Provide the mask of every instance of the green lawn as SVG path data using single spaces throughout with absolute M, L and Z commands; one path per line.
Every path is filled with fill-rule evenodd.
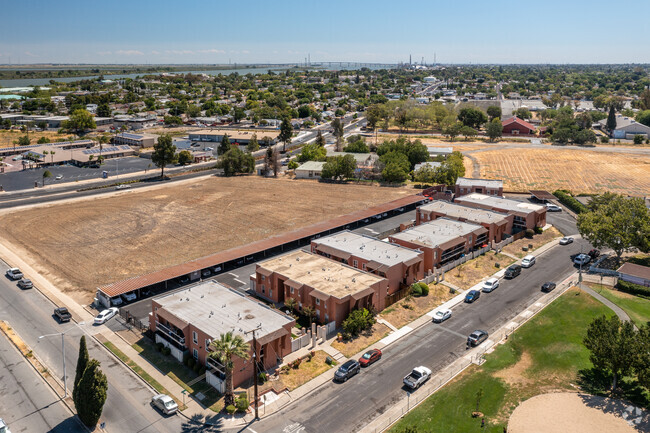
M 590 286 L 597 292 L 624 310 L 638 327 L 650 321 L 650 299 L 645 298 L 629 294 L 612 289 L 606 286 L 602 286 L 598 284 L 591 284 Z
M 408 426 L 417 427 L 418 432 L 462 432 L 479 431 L 502 433 L 511 413 L 520 402 L 538 394 L 560 390 L 576 391 L 578 384 L 583 384 L 593 392 L 598 392 L 598 384 L 591 382 L 591 365 L 588 352 L 582 342 L 586 328 L 593 318 L 605 314 L 613 314 L 609 309 L 588 295 L 576 289 L 571 289 L 508 338 L 508 342 L 497 347 L 494 352 L 486 356 L 486 362 L 481 366 L 472 366 L 452 382 L 429 398 L 393 427 L 390 432 L 402 433 Z M 478 410 L 485 415 L 486 427 L 481 431 L 481 418 L 472 418 L 471 413 L 476 410 L 476 395 L 481 388 L 483 393 Z M 646 405 L 649 398 L 645 395 Z

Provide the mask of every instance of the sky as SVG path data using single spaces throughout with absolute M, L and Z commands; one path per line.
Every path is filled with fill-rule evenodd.
M 345 61 L 376 63 L 408 62 L 411 54 L 414 62 L 432 63 L 435 55 L 437 63 L 650 63 L 650 0 L 546 0 L 542 1 L 432 0 L 315 1 L 307 0 L 216 0 L 206 1 L 180 0 L 113 0 L 109 1 L 85 0 L 20 0 L 3 2 L 0 29 L 0 64 L 56 63 L 155 64 L 300 63 L 310 56 L 312 62 Z

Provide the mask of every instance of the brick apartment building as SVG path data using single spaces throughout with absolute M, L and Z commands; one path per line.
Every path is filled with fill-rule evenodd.
M 419 207 L 416 212 L 416 225 L 435 220 L 444 217 L 463 222 L 468 222 L 481 225 L 488 230 L 488 241 L 493 242 L 501 242 L 505 235 L 512 235 L 514 216 L 504 213 L 496 212 L 462 205 L 442 200 L 437 200 L 428 204 Z
M 358 234 L 348 231 L 344 231 L 330 236 L 313 240 L 311 244 L 311 251 L 341 263 L 347 264 L 361 270 L 375 274 L 388 280 L 388 294 L 392 294 L 398 291 L 401 287 L 410 285 L 424 278 L 423 260 L 425 256 L 422 252 L 386 242 L 367 236 Z
M 439 218 L 433 221 L 418 225 L 396 234 L 389 236 L 390 241 L 409 248 L 422 250 L 424 254 L 424 271 L 431 271 L 435 268 L 454 260 L 469 252 L 479 248 L 488 241 L 488 230 L 482 226 L 444 218 Z
M 171 355 L 182 363 L 184 356 L 191 356 L 206 367 L 206 381 L 220 391 L 224 392 L 225 372 L 222 365 L 216 360 L 208 357 L 210 342 L 229 331 L 241 336 L 252 346 L 252 335 L 244 333 L 260 326 L 261 328 L 256 334 L 257 345 L 256 350 L 257 357 L 267 370 L 275 368 L 283 357 L 291 353 L 291 331 L 295 324 L 295 320 L 234 290 L 223 286 L 213 281 L 208 281 L 182 291 L 166 295 L 152 300 L 152 311 L 149 317 L 150 330 L 155 333 L 155 341 L 163 344 L 171 350 Z M 252 362 L 235 357 L 233 372 L 233 384 L 235 388 L 253 377 L 254 371 Z M 252 360 L 253 347 L 250 352 Z
M 544 227 L 546 224 L 546 207 L 526 202 L 522 202 L 510 199 L 491 196 L 475 193 L 463 196 L 455 198 L 455 202 L 467 206 L 499 212 L 506 213 L 514 216 L 513 225 L 513 232 L 529 229 L 533 229 L 536 227 Z
M 459 177 L 457 180 L 455 186 L 455 195 L 456 197 L 472 193 L 479 193 L 492 196 L 503 196 L 503 181 L 501 180 L 480 179 Z
M 352 310 L 371 307 L 378 311 L 383 310 L 388 292 L 388 280 L 373 274 L 361 271 L 352 267 L 318 255 L 300 251 L 295 252 L 257 264 L 256 274 L 251 276 L 250 285 L 257 296 L 281 304 L 289 298 L 295 298 L 299 311 L 308 306 L 314 307 L 317 323 L 327 323 L 334 321 L 338 327 Z

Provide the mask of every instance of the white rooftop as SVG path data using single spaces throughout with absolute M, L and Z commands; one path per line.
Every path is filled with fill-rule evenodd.
M 469 194 L 456 198 L 457 201 L 474 203 L 499 209 L 510 211 L 515 211 L 528 213 L 543 210 L 544 206 L 498 197 L 475 193 Z
M 471 178 L 459 177 L 456 182 L 456 186 L 483 186 L 487 188 L 503 188 L 503 181 L 501 180 L 479 179 L 475 178 Z
M 419 257 L 420 252 L 394 244 L 381 241 L 375 238 L 357 234 L 349 231 L 344 231 L 327 237 L 317 239 L 313 241 L 315 244 L 328 246 L 364 259 L 369 261 L 373 261 L 390 267 Z
M 462 218 L 472 222 L 483 223 L 493 223 L 503 221 L 508 215 L 503 213 L 465 206 L 443 200 L 436 200 L 420 207 L 421 210 L 430 212 L 432 211 L 442 213 L 453 218 Z
M 433 221 L 413 227 L 404 231 L 390 236 L 393 238 L 415 243 L 429 247 L 435 247 L 455 239 L 469 234 L 478 230 L 482 233 L 488 232 L 485 228 L 479 225 L 447 219 L 448 218 L 440 218 Z
M 429 154 L 451 154 L 453 151 L 453 147 L 435 147 L 427 146 Z
M 213 338 L 218 338 L 221 334 L 231 331 L 236 335 L 241 335 L 246 342 L 252 339 L 252 335 L 245 335 L 244 332 L 250 331 L 261 325 L 261 329 L 256 338 L 260 339 L 269 334 L 280 331 L 283 326 L 291 322 L 289 318 L 252 299 L 213 281 L 207 281 L 191 288 L 155 299 L 163 308 L 185 322 L 195 326 Z
M 442 163 L 440 162 L 434 162 L 428 161 L 430 162 L 425 162 L 416 164 L 414 168 L 414 171 L 416 171 L 421 168 L 424 167 L 429 167 L 433 169 L 435 169 L 441 167 Z
M 298 167 L 296 170 L 305 171 L 322 171 L 325 162 L 317 161 L 307 161 Z

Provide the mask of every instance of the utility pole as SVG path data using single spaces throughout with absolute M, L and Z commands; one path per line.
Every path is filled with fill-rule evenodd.
M 253 353 L 254 375 L 254 399 L 255 419 L 259 419 L 258 408 L 258 374 L 259 376 L 258 370 L 257 357 L 256 332 L 257 331 L 261 330 L 261 324 L 252 330 L 244 332 L 245 335 L 251 333 L 252 333 L 253 337 Z

